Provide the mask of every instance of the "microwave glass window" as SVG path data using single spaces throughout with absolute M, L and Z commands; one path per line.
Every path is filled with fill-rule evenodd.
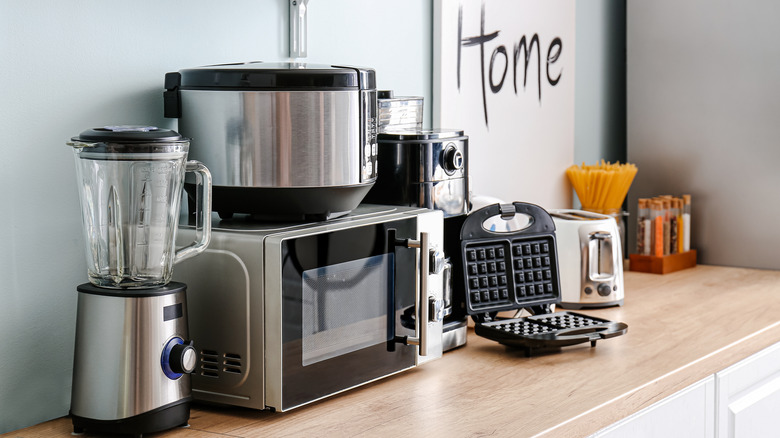
M 415 304 L 419 263 L 417 250 L 405 247 L 401 242 L 418 237 L 416 218 L 410 217 L 392 221 L 358 226 L 288 239 L 282 243 L 281 313 L 282 347 L 281 357 L 282 391 L 281 409 L 288 409 L 355 386 L 415 366 L 416 346 L 403 344 L 402 338 L 415 335 L 415 325 L 405 315 L 412 312 Z
M 386 343 L 393 334 L 388 328 L 388 312 L 392 312 L 394 307 L 392 300 L 394 285 L 394 253 L 389 253 L 303 271 L 302 280 L 302 365 L 306 366 L 325 360 L 340 356 L 375 345 Z

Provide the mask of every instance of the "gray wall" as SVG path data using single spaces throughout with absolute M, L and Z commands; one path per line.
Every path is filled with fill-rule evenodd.
M 630 195 L 631 207 L 636 210 L 636 198 L 662 194 L 692 193 L 692 247 L 699 250 L 699 263 L 776 269 L 780 268 L 780 234 L 775 227 L 780 210 L 780 171 L 779 122 L 780 33 L 777 26 L 780 4 L 772 0 L 750 0 L 735 2 L 724 0 L 668 0 L 652 1 L 630 0 L 628 4 L 628 159 L 637 163 L 639 171 Z
M 86 128 L 121 123 L 146 124 L 175 128 L 175 123 L 162 117 L 161 91 L 165 72 L 193 66 L 223 62 L 287 59 L 287 0 L 235 0 L 219 3 L 202 0 L 125 1 L 103 0 L 12 2 L 0 0 L 0 128 L 2 132 L 0 170 L 0 266 L 0 352 L 0 434 L 66 414 L 69 407 L 76 305 L 75 286 L 87 280 L 73 159 L 65 141 Z M 377 68 L 378 85 L 405 95 L 422 95 L 430 103 L 432 2 L 416 0 L 369 2 L 354 0 L 311 0 L 309 62 L 347 63 Z M 604 64 L 613 64 L 609 31 L 618 2 L 603 0 L 577 4 L 577 39 L 585 38 L 590 44 L 577 43 L 577 72 L 590 72 L 587 79 L 577 78 L 576 87 L 590 90 L 587 95 L 577 94 L 577 152 L 577 160 L 615 159 L 613 134 L 604 118 L 614 118 L 612 98 L 601 98 L 613 94 L 611 83 L 602 79 Z M 429 127 L 431 110 L 428 104 L 425 124 Z M 402 23 L 402 30 L 390 27 Z M 381 36 L 392 31 L 392 38 Z

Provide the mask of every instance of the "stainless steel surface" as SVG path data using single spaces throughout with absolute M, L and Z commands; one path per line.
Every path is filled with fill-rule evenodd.
M 265 409 L 264 354 L 263 341 L 265 329 L 265 322 L 263 285 L 266 272 L 263 268 L 264 247 L 262 234 L 229 232 L 215 228 L 209 248 L 197 257 L 178 264 L 173 278 L 188 282 L 188 304 L 190 320 L 190 335 L 196 344 L 198 352 L 198 365 L 192 375 L 193 398 L 257 409 Z M 192 228 L 181 228 L 179 239 L 191 239 L 195 232 Z
M 419 345 L 419 356 L 428 356 L 428 324 L 430 320 L 429 307 L 428 303 L 429 299 L 428 284 L 428 278 L 430 273 L 429 260 L 429 249 L 428 232 L 420 232 L 420 249 L 419 253 L 420 259 L 420 269 L 418 274 L 420 279 L 419 301 L 417 305 L 418 315 Z
M 307 187 L 346 186 L 360 184 L 362 172 L 360 134 L 361 126 L 359 91 L 237 91 L 181 90 L 182 116 L 179 120 L 179 132 L 193 139 L 189 156 L 204 163 L 211 170 L 214 186 L 255 187 Z
M 79 292 L 78 297 L 78 309 L 71 406 L 71 414 L 95 420 L 117 420 L 137 415 L 180 400 L 190 395 L 190 376 L 185 374 L 176 380 L 171 380 L 162 372 L 161 361 L 163 348 L 170 339 L 177 336 L 188 340 L 185 294 L 181 292 L 160 296 L 130 297 L 104 296 Z M 183 307 L 183 316 L 164 322 L 163 308 L 180 302 Z
M 430 274 L 440 274 L 445 267 L 446 261 L 444 253 L 441 249 L 435 248 L 431 248 L 429 251 L 429 258 Z
M 444 308 L 444 317 L 449 316 L 452 312 L 452 265 L 449 260 L 450 259 L 445 259 L 444 266 L 442 273 L 443 292 Z
M 466 319 L 461 321 L 451 322 L 445 324 L 442 336 L 442 347 L 444 353 L 458 347 L 465 345 L 467 342 L 468 325 Z
M 442 322 L 444 318 L 445 314 L 444 307 L 444 300 L 438 300 L 433 297 L 428 297 L 429 317 L 429 322 Z
M 197 399 L 257 409 L 282 406 L 282 313 L 281 242 L 289 239 L 408 218 L 415 218 L 418 230 L 427 231 L 430 248 L 443 248 L 443 225 L 441 212 L 417 208 L 362 205 L 349 216 L 326 222 L 303 224 L 261 224 L 236 221 L 224 221 L 215 224 L 211 244 L 203 254 L 178 265 L 174 276 L 177 280 L 187 282 L 191 325 L 190 333 L 199 350 L 210 350 L 208 368 L 198 368 L 192 377 L 193 396 Z M 416 365 L 441 357 L 441 322 L 428 322 L 428 356 L 416 358 Z M 443 301 L 442 273 L 430 276 L 428 297 Z M 191 239 L 195 230 L 183 225 L 179 231 L 179 240 Z M 232 357 L 238 358 L 242 365 L 225 372 L 224 361 Z
M 439 210 L 429 210 L 425 213 L 417 212 L 417 227 L 421 235 L 423 231 L 427 233 L 427 244 L 430 250 L 438 251 L 444 249 L 444 229 L 443 212 Z M 441 357 L 443 351 L 442 344 L 443 321 L 434 321 L 417 319 L 420 326 L 420 321 L 425 321 L 427 348 L 427 356 L 417 355 L 417 366 Z M 444 271 L 434 274 L 430 273 L 430 268 L 422 273 L 428 272 L 425 297 L 423 303 L 430 299 L 443 302 L 444 298 Z
M 418 275 L 418 288 L 415 301 L 417 326 L 416 329 L 416 336 L 407 338 L 407 343 L 411 345 L 418 345 L 419 356 L 427 356 L 428 352 L 428 328 L 429 314 L 428 291 L 428 275 L 430 274 L 429 259 L 428 232 L 421 232 L 419 240 L 408 240 L 407 245 L 411 248 L 415 248 L 419 249 L 418 258 L 420 266 Z
M 561 307 L 575 309 L 590 307 L 602 307 L 622 304 L 624 295 L 622 260 L 622 247 L 617 222 L 609 216 L 591 212 L 576 210 L 550 210 L 556 227 L 556 238 L 561 286 Z
M 618 289 L 622 287 L 622 252 L 620 248 L 620 239 L 616 229 L 610 230 L 605 224 L 611 225 L 616 222 L 610 218 L 605 223 L 582 221 L 579 230 L 580 249 L 582 259 L 580 299 L 580 303 L 609 302 L 618 300 Z
M 419 206 L 443 211 L 446 217 L 458 216 L 469 212 L 468 148 L 468 138 L 462 131 L 450 130 L 421 130 L 417 131 L 384 133 L 379 135 L 378 145 L 379 151 L 379 173 L 376 183 L 365 199 L 371 202 L 398 205 Z
M 289 4 L 289 27 L 290 31 L 289 40 L 289 54 L 291 58 L 306 58 L 308 50 L 308 4 L 309 0 L 288 0 Z
M 411 190 L 418 189 L 417 194 L 420 206 L 425 206 L 428 208 L 442 210 L 447 217 L 465 214 L 469 211 L 469 204 L 468 181 L 464 178 L 459 179 L 446 180 L 428 184 L 413 186 Z

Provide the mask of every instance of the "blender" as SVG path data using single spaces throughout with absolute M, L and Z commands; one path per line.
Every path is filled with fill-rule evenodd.
M 81 206 L 89 283 L 79 285 L 71 408 L 74 432 L 119 433 L 137 436 L 187 424 L 190 412 L 191 391 L 189 374 L 195 369 L 196 356 L 192 342 L 188 338 L 186 284 L 171 281 L 173 264 L 203 252 L 210 240 L 211 178 L 208 168 L 196 161 L 186 161 L 190 141 L 176 132 L 149 126 L 110 126 L 85 131 L 67 143 L 74 151 Z M 180 249 L 174 248 L 185 171 L 195 173 L 197 192 L 196 241 Z

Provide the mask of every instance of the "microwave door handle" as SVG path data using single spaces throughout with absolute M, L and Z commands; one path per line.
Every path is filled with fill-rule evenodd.
M 410 248 L 419 248 L 419 289 L 415 297 L 416 319 L 417 324 L 416 331 L 416 337 L 407 337 L 407 345 L 419 345 L 419 356 L 427 356 L 429 311 L 427 293 L 428 295 L 429 249 L 429 241 L 427 232 L 420 232 L 420 240 L 408 240 L 406 245 Z

